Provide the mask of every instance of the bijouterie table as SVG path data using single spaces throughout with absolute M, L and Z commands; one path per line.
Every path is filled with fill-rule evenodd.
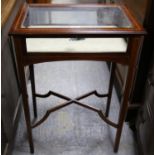
M 136 20 L 134 17 L 126 7 L 122 5 L 89 4 L 75 5 L 31 4 L 29 5 L 25 3 L 20 9 L 10 31 L 10 37 L 15 50 L 20 83 L 23 100 L 23 104 L 31 154 L 34 152 L 34 148 L 32 134 L 32 129 L 36 127 L 45 121 L 51 113 L 64 107 L 73 104 L 73 103 L 96 112 L 105 122 L 117 130 L 114 145 L 114 152 L 118 151 L 123 125 L 127 113 L 133 86 L 138 65 L 138 62 L 145 32 L 141 25 Z M 94 90 L 76 98 L 71 98 L 51 90 L 45 94 L 37 94 L 35 88 L 34 71 L 33 64 L 52 61 L 60 61 L 63 60 L 87 60 L 106 61 L 111 62 L 111 69 L 109 87 L 106 94 L 101 94 Z M 116 62 L 128 66 L 128 73 L 123 96 L 121 102 L 118 121 L 117 124 L 108 118 L 110 107 Z M 44 98 L 53 95 L 66 100 L 66 102 L 48 110 L 45 115 L 33 124 L 31 124 L 29 106 L 28 102 L 27 89 L 24 70 L 27 65 L 30 69 L 30 75 L 32 90 L 34 117 L 37 117 L 37 112 L 36 97 Z M 106 97 L 107 99 L 106 111 L 104 112 L 101 110 L 83 103 L 80 100 L 90 96 L 95 95 L 98 97 Z

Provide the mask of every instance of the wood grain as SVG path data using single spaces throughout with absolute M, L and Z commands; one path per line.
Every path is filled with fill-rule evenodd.
M 27 0 L 28 3 L 51 3 L 53 1 L 51 0 Z
M 133 14 L 136 16 L 140 23 L 141 22 L 142 23 L 145 17 L 146 10 L 147 6 L 149 0 L 135 0 L 137 1 L 133 0 L 121 0 L 121 2 L 127 6 L 127 7 L 131 9 L 129 10 L 132 10 Z
M 2 7 L 0 8 L 2 8 L 1 15 L 1 27 L 3 27 L 3 26 L 6 22 L 12 11 L 15 4 L 16 0 L 2 0 L 2 5 L 1 3 Z

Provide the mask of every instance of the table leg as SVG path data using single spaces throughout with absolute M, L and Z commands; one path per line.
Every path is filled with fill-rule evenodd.
M 30 148 L 30 152 L 33 153 L 34 153 L 34 148 L 32 134 L 31 121 L 30 117 L 30 113 L 28 101 L 28 97 L 26 83 L 25 75 L 25 71 L 24 69 L 25 65 L 23 63 L 23 54 L 26 50 L 26 44 L 25 39 L 24 39 L 20 37 L 14 37 L 13 42 L 14 40 L 14 45 L 16 52 L 17 63 L 20 83 L 20 87 L 22 95 L 23 102 L 23 106 L 24 112 L 26 123 L 28 138 Z
M 34 65 L 32 64 L 33 65 L 29 65 L 30 73 L 30 75 L 31 87 L 32 93 L 33 107 L 34 113 L 34 117 L 37 118 L 37 109 L 36 98 L 35 93 L 36 95 L 35 87 L 35 83 L 34 70 Z
M 130 82 L 131 84 L 130 80 L 132 79 L 130 79 L 133 73 L 132 72 L 132 68 L 130 68 L 128 72 L 127 81 L 126 88 L 124 94 L 123 101 L 122 101 L 120 110 L 118 127 L 116 134 L 115 142 L 114 147 L 114 152 L 117 152 L 119 147 L 120 140 L 123 126 L 123 124 L 125 120 L 126 115 L 128 110 L 128 100 L 129 96 Z
M 128 70 L 128 73 L 125 87 L 124 94 L 121 105 L 120 110 L 118 124 L 118 126 L 116 134 L 114 148 L 114 152 L 117 152 L 119 147 L 120 140 L 122 132 L 123 125 L 125 120 L 128 109 L 128 106 L 132 89 L 133 89 L 134 81 L 135 81 L 136 73 L 138 67 L 138 63 L 140 52 L 142 45 L 143 41 L 143 37 L 141 38 L 132 38 L 129 43 L 130 45 L 130 58 Z
M 25 118 L 26 122 L 28 137 L 30 148 L 30 152 L 33 153 L 34 153 L 34 148 L 32 136 L 31 122 L 30 117 L 30 113 L 28 101 L 28 97 L 27 93 L 26 82 L 25 76 L 24 67 L 20 66 L 19 68 L 19 72 L 21 73 L 19 73 L 21 84 L 21 89 L 23 100 L 23 105 Z
M 116 65 L 116 64 L 112 62 L 111 67 L 110 79 L 109 84 L 108 95 L 106 109 L 106 114 L 105 112 L 106 117 L 108 117 L 110 108 L 112 94 L 112 90 L 114 82 L 114 76 Z

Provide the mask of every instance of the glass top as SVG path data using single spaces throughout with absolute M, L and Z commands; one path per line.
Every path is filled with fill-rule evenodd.
M 118 6 L 113 6 L 93 7 L 64 7 L 59 6 L 49 7 L 37 7 L 29 6 L 25 17 L 22 23 L 22 28 L 44 28 L 48 27 L 53 28 L 66 28 L 75 27 L 80 28 L 87 27 L 96 28 L 100 27 L 107 28 L 133 28 L 132 24 L 125 13 L 124 13 L 122 8 Z

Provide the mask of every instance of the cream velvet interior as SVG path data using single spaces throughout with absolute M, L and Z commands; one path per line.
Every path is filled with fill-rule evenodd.
M 111 52 L 115 53 L 120 52 L 126 52 L 127 48 L 127 44 L 123 38 L 86 38 L 79 40 L 68 38 L 27 38 L 26 41 L 27 47 L 27 51 L 30 52 L 49 52 L 47 53 L 53 52 L 57 52 L 72 53 L 76 52 L 77 53 L 100 53 Z

